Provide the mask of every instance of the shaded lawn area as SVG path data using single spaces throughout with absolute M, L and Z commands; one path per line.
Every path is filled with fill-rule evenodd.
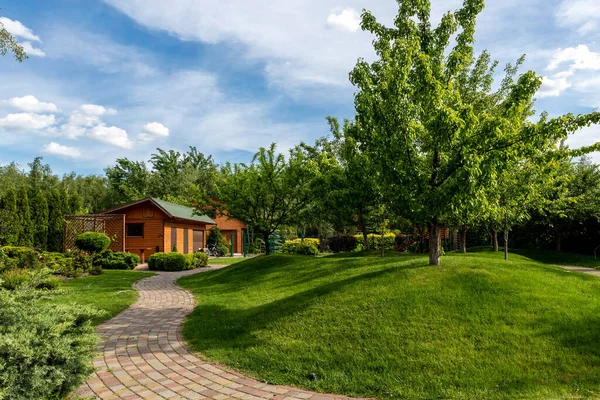
M 195 293 L 198 305 L 184 325 L 184 336 L 192 348 L 213 361 L 228 365 L 271 383 L 293 385 L 317 391 L 382 398 L 429 399 L 434 398 L 473 399 L 599 397 L 600 391 L 600 278 L 568 272 L 513 254 L 508 262 L 502 261 L 503 253 L 480 252 L 463 255 L 452 253 L 442 257 L 442 267 L 428 267 L 427 256 L 394 254 L 383 259 L 374 255 L 352 254 L 319 258 L 278 255 L 251 259 L 224 269 L 182 278 L 178 282 Z M 309 380 L 310 373 L 317 374 L 318 380 Z
M 138 294 L 132 287 L 133 283 L 146 277 L 154 275 L 153 273 L 134 271 L 110 270 L 105 270 L 102 275 L 79 278 L 67 280 L 60 288 L 59 292 L 44 300 L 56 304 L 67 304 L 90 305 L 97 309 L 105 311 L 105 315 L 94 320 L 94 324 L 99 324 L 104 321 L 111 318 L 127 308 L 137 300 Z

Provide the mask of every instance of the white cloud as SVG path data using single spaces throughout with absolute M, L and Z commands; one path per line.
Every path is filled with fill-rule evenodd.
M 90 138 L 122 148 L 132 148 L 132 143 L 130 140 L 126 131 L 120 128 L 114 126 L 108 127 L 104 124 L 100 124 L 92 129 L 89 135 Z
M 327 21 L 328 25 L 333 28 L 339 30 L 343 30 L 353 32 L 357 32 L 360 28 L 361 18 L 357 11 L 351 9 L 344 9 L 338 14 L 333 13 L 328 16 Z
M 40 49 L 38 48 L 33 47 L 32 43 L 28 41 L 26 41 L 20 44 L 23 48 L 23 49 L 28 56 L 45 57 L 46 53 Z
M 42 147 L 42 152 L 47 154 L 56 155 L 65 158 L 81 158 L 81 151 L 79 148 L 75 147 L 64 146 L 54 142 L 50 142 L 52 143 L 47 144 Z
M 109 115 L 116 114 L 116 110 L 99 105 L 91 104 L 85 104 L 80 107 L 81 111 L 87 115 L 92 116 L 101 116 L 107 114 Z
M 27 112 L 41 113 L 48 112 L 57 112 L 58 110 L 57 106 L 52 103 L 48 103 L 39 101 L 35 96 L 29 95 L 21 97 L 14 97 L 8 100 L 7 99 L 7 103 L 14 107 Z
M 600 26 L 600 3 L 596 0 L 564 0 L 558 8 L 555 16 L 558 23 L 561 26 L 578 29 L 576 30 L 581 34 L 586 34 L 598 29 Z
M 555 76 L 551 78 L 544 76 L 543 79 L 543 83 L 540 89 L 537 94 L 538 98 L 551 97 L 558 97 L 564 91 L 572 86 L 567 80 L 566 76 Z
M 562 49 L 556 51 L 546 69 L 550 71 L 556 70 L 562 63 L 570 62 L 570 71 L 579 70 L 600 70 L 600 54 L 589 50 L 588 46 L 584 45 L 578 45 L 577 47 L 573 47 Z
M 13 114 L 9 114 L 5 117 L 0 119 L 0 126 L 8 129 L 21 130 L 42 130 L 50 127 L 56 124 L 56 119 L 54 115 L 41 115 L 33 113 L 17 113 Z
M 165 137 L 169 137 L 169 129 L 162 124 L 157 122 L 149 123 L 144 126 L 142 132 L 136 137 L 142 141 L 151 141 L 156 138 Z
M 34 34 L 32 30 L 28 28 L 19 21 L 10 19 L 5 17 L 0 17 L 0 23 L 4 26 L 6 30 L 16 37 L 31 41 L 41 42 L 40 38 Z

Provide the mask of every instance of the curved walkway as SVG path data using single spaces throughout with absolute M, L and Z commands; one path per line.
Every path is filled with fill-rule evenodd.
M 180 331 L 184 318 L 194 309 L 194 299 L 192 293 L 174 284 L 178 278 L 200 272 L 196 270 L 179 272 L 160 272 L 155 276 L 140 280 L 132 286 L 141 293 L 138 301 L 128 309 L 98 327 L 98 333 L 104 338 L 98 349 L 101 353 L 94 362 L 96 371 L 76 394 L 85 398 L 114 399 L 312 399 L 343 399 L 344 397 L 312 393 L 289 387 L 271 385 L 257 381 L 225 368 L 202 360 L 190 352 L 182 342 Z
M 586 267 L 566 266 L 558 265 L 556 266 L 558 267 L 568 271 L 574 272 L 578 272 L 587 274 L 592 275 L 598 277 L 600 277 L 600 270 L 595 269 Z

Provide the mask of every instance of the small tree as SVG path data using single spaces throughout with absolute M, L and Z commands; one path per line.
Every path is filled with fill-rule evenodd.
M 0 201 L 0 210 L 2 210 L 2 222 L 0 225 L 0 240 L 3 244 L 15 246 L 19 244 L 19 239 L 21 231 L 21 227 L 17 210 L 17 203 L 16 194 L 13 188 L 11 186 L 6 192 Z
M 209 234 L 207 238 L 207 243 L 209 244 L 213 244 L 217 246 L 223 243 L 223 237 L 221 232 L 219 228 L 215 226 L 209 232 Z
M 111 240 L 108 236 L 103 233 L 97 232 L 86 232 L 77 236 L 75 240 L 75 244 L 80 250 L 85 251 L 92 253 L 97 253 L 101 252 L 105 250 L 110 246 Z
M 73 214 L 77 214 L 81 212 L 82 207 L 81 203 L 80 198 L 77 192 L 73 192 L 73 193 L 69 198 L 69 205 L 70 213 Z

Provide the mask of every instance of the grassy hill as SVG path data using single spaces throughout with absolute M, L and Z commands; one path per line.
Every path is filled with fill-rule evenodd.
M 516 255 L 506 263 L 500 253 L 478 252 L 470 254 L 449 254 L 443 257 L 441 267 L 429 267 L 425 256 L 395 254 L 385 258 L 359 254 L 313 258 L 298 256 L 274 256 L 252 259 L 221 270 L 183 278 L 178 283 L 196 293 L 198 306 L 184 326 L 184 336 L 194 349 L 211 360 L 231 366 L 263 380 L 326 392 L 383 398 L 458 398 L 463 399 L 600 397 L 600 278 L 568 272 Z M 316 373 L 319 379 L 312 381 L 307 376 Z

